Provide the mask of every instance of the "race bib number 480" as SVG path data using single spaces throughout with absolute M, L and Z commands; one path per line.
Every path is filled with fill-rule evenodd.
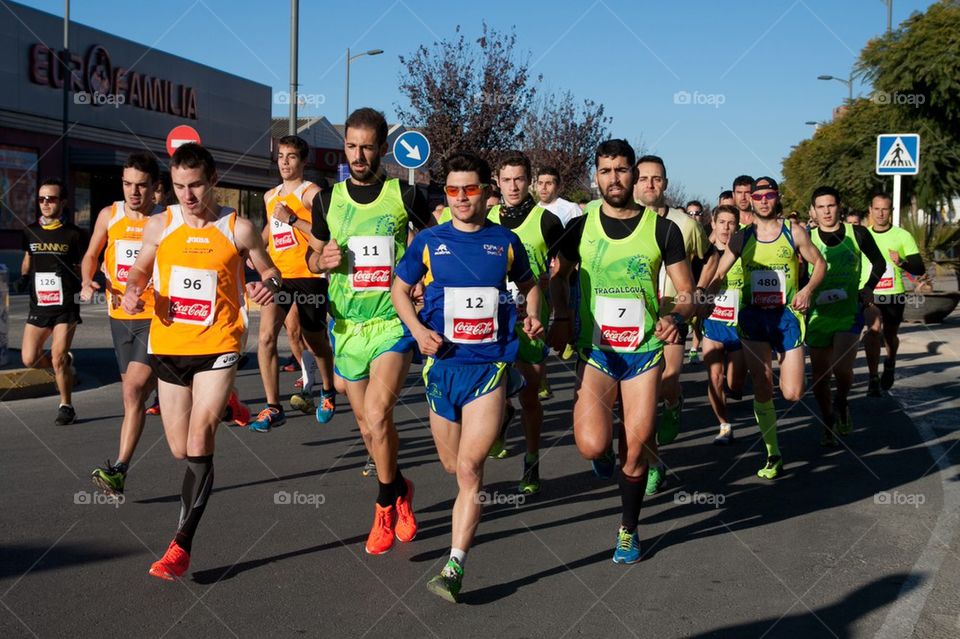
M 177 266 L 172 266 L 170 273 L 169 295 L 170 303 L 170 319 L 175 322 L 207 326 L 211 326 L 215 318 L 217 281 L 217 274 L 216 270 L 199 269 Z
M 759 270 L 751 272 L 751 282 L 752 304 L 764 308 L 776 307 L 785 305 L 786 284 L 785 275 L 782 271 L 768 270 Z
M 500 292 L 496 287 L 444 287 L 444 336 L 453 343 L 466 344 L 482 344 L 496 341 L 498 329 L 498 307 Z
M 356 236 L 348 239 L 348 248 L 350 255 L 350 279 L 352 289 L 356 291 L 390 291 L 394 264 L 394 238 L 390 236 Z
M 115 282 L 121 284 L 126 284 L 129 274 L 130 269 L 135 262 L 138 256 L 142 246 L 142 241 L 117 240 L 115 244 Z
M 643 299 L 637 298 L 613 298 L 601 296 L 597 296 L 595 301 L 594 320 L 594 343 L 602 348 L 626 352 L 634 352 L 639 346 L 643 336 L 645 320 L 645 308 Z
M 47 272 L 36 272 L 34 283 L 38 306 L 59 306 L 64 304 L 63 296 L 62 279 L 57 273 Z

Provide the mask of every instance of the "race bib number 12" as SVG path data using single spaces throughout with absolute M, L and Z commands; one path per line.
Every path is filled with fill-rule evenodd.
M 482 344 L 496 341 L 498 328 L 498 307 L 500 292 L 496 287 L 444 287 L 444 334 L 452 343 L 467 344 Z

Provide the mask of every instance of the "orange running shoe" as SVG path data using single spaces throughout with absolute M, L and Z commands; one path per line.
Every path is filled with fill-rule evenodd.
M 145 410 L 145 415 L 160 415 L 161 411 L 158 397 L 152 405 Z
M 151 565 L 149 572 L 150 575 L 170 581 L 183 575 L 189 567 L 190 559 L 190 555 L 178 545 L 174 539 L 169 545 L 163 557 Z
M 231 411 L 231 418 L 235 425 L 242 427 L 247 425 L 250 421 L 251 413 L 248 407 L 240 401 L 235 391 L 232 391 L 228 399 L 228 404 L 227 404 Z
M 410 480 L 405 478 L 404 480 L 407 486 L 407 493 L 405 497 L 398 497 L 396 502 L 397 520 L 395 528 L 397 539 L 402 542 L 410 542 L 416 537 L 417 531 L 417 523 L 414 515 L 412 506 L 414 493 L 414 485 Z
M 383 507 L 375 503 L 375 519 L 366 543 L 365 549 L 368 554 L 376 555 L 385 554 L 391 549 L 394 542 L 395 532 L 395 527 L 397 516 L 394 506 Z

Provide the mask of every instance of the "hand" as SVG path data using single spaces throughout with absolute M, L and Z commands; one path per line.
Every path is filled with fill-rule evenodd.
M 900 256 L 898 251 L 891 249 L 888 250 L 891 261 L 896 265 L 899 265 L 901 260 Z
M 805 312 L 810 308 L 811 294 L 806 287 L 797 292 L 794 297 L 791 305 L 793 309 L 801 313 Z
M 874 303 L 874 298 L 873 291 L 866 288 L 859 290 L 859 298 L 861 305 L 865 307 Z
M 121 306 L 126 313 L 133 315 L 140 313 L 144 310 L 145 303 L 140 297 L 143 291 L 143 287 L 138 287 L 128 286 L 124 294 Z
M 435 331 L 422 326 L 414 335 L 421 353 L 428 356 L 436 355 L 443 343 L 443 337 Z
M 572 342 L 572 326 L 569 318 L 565 320 L 553 322 L 550 326 L 547 340 L 550 347 L 557 353 L 563 353 L 568 345 Z
M 81 303 L 88 304 L 91 302 L 95 291 L 100 290 L 101 286 L 97 283 L 92 281 L 82 285 L 80 293 L 80 299 Z
M 410 289 L 410 297 L 413 302 L 416 306 L 423 306 L 424 288 L 422 282 L 418 282 Z
M 325 244 L 320 256 L 319 264 L 322 270 L 331 270 L 337 268 L 342 263 L 342 251 L 335 239 L 331 238 L 331 240 Z
M 281 202 L 277 202 L 272 212 L 272 217 L 286 224 L 290 217 L 292 212 L 285 204 Z
M 273 302 L 274 298 L 274 294 L 272 290 L 266 286 L 261 282 L 251 282 L 246 284 L 247 294 L 251 300 L 261 306 L 266 306 Z
M 655 336 L 666 344 L 674 344 L 678 339 L 680 334 L 678 329 L 674 322 L 672 317 L 668 316 L 667 317 L 659 318 L 655 327 Z
M 528 316 L 523 321 L 523 329 L 527 336 L 532 340 L 538 339 L 540 337 L 544 334 L 543 326 L 537 317 Z

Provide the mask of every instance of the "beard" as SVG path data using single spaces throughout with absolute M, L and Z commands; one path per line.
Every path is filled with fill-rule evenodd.
M 621 208 L 625 207 L 632 199 L 632 195 L 629 189 L 625 189 L 620 193 L 615 195 L 611 195 L 607 192 L 602 194 L 604 201 L 612 207 Z
M 380 166 L 380 156 L 375 156 L 369 163 L 366 169 L 361 173 L 356 172 L 352 164 L 348 165 L 350 174 L 353 179 L 359 182 L 369 182 L 378 174 Z

